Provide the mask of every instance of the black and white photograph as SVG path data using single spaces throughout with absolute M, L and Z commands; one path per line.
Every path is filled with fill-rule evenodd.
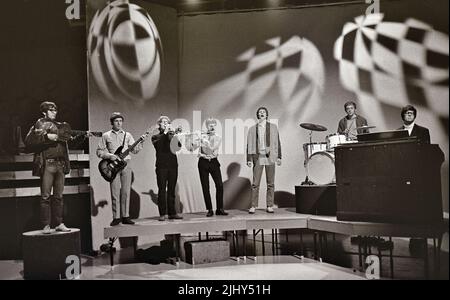
M 278 283 L 295 280 L 449 280 L 449 0 L 8 0 L 2 5 L 0 26 L 0 280 L 162 280 L 170 285 L 169 295 L 194 297 L 275 296 L 281 291 Z

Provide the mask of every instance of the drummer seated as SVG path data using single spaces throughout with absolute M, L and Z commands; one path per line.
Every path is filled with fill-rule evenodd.
M 361 127 L 368 126 L 367 120 L 361 116 L 356 114 L 356 103 L 352 101 L 349 101 L 344 104 L 344 109 L 347 115 L 339 121 L 337 133 L 346 135 L 347 140 L 357 140 L 357 135 L 364 133 L 369 133 L 368 129 L 356 129 Z

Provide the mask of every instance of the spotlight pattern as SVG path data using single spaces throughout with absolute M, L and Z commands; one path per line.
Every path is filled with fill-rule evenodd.
M 334 46 L 334 57 L 339 63 L 341 82 L 345 88 L 356 93 L 359 98 L 371 99 L 395 107 L 401 107 L 409 103 L 420 106 L 421 110 L 427 110 L 438 117 L 443 121 L 448 120 L 448 104 L 449 60 L 448 35 L 434 30 L 430 25 L 414 19 L 408 19 L 404 23 L 383 21 L 383 14 L 372 14 L 355 18 L 355 22 L 350 22 L 345 24 L 341 35 L 337 40 Z
M 156 95 L 160 79 L 163 53 L 161 41 L 156 26 L 147 11 L 137 5 L 124 0 L 117 0 L 110 3 L 101 10 L 97 11 L 92 20 L 88 35 L 88 53 L 91 73 L 98 87 L 110 100 L 115 101 L 126 99 L 142 104 Z

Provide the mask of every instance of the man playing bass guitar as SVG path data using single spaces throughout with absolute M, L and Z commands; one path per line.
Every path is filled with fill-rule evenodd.
M 119 169 L 115 176 L 111 177 L 110 186 L 112 205 L 113 219 L 110 225 L 113 226 L 119 225 L 120 223 L 133 225 L 134 223 L 129 216 L 129 197 L 131 186 L 132 170 L 128 162 L 132 159 L 129 154 L 123 158 L 126 164 L 126 165 L 123 169 Z M 97 147 L 97 157 L 114 162 L 118 162 L 122 158 L 117 154 L 115 154 L 117 149 L 123 146 L 122 153 L 135 144 L 135 141 L 132 135 L 122 129 L 124 118 L 122 114 L 118 112 L 115 112 L 111 114 L 110 121 L 113 128 L 109 131 L 104 133 Z M 143 148 L 143 142 L 147 135 L 140 136 L 140 141 L 131 149 L 131 153 L 136 154 Z

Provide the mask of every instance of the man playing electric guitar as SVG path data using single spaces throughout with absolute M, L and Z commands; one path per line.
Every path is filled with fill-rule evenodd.
M 63 224 L 63 196 L 65 180 L 65 174 L 70 173 L 70 165 L 67 141 L 71 138 L 70 134 L 64 135 L 58 130 L 61 123 L 56 121 L 57 112 L 57 105 L 53 102 L 45 101 L 40 104 L 40 110 L 43 115 L 43 118 L 38 119 L 34 126 L 32 126 L 27 135 L 25 141 L 27 152 L 34 152 L 33 169 L 33 176 L 40 176 L 41 182 L 40 219 L 44 227 L 42 231 L 43 234 L 49 234 L 53 232 L 50 228 L 52 216 L 56 223 L 55 231 L 68 232 L 71 230 Z
M 126 132 L 122 129 L 124 118 L 122 114 L 118 112 L 113 112 L 110 118 L 110 121 L 113 129 L 104 133 L 98 145 L 97 152 L 97 157 L 111 161 L 115 165 L 119 166 L 117 173 L 111 177 L 110 186 L 112 205 L 113 219 L 110 225 L 115 226 L 121 223 L 133 225 L 134 223 L 129 216 L 129 197 L 131 186 L 132 169 L 128 163 L 131 159 L 130 155 L 124 156 L 123 161 L 119 154 L 115 155 L 116 151 L 119 147 L 123 146 L 122 152 L 125 151 L 135 143 L 133 136 L 128 132 Z M 138 153 L 143 147 L 143 141 L 146 139 L 147 135 L 140 136 L 141 141 L 135 145 L 131 152 L 134 154 Z M 121 169 L 122 164 L 125 163 L 125 167 Z M 119 204 L 119 212 L 117 207 Z

